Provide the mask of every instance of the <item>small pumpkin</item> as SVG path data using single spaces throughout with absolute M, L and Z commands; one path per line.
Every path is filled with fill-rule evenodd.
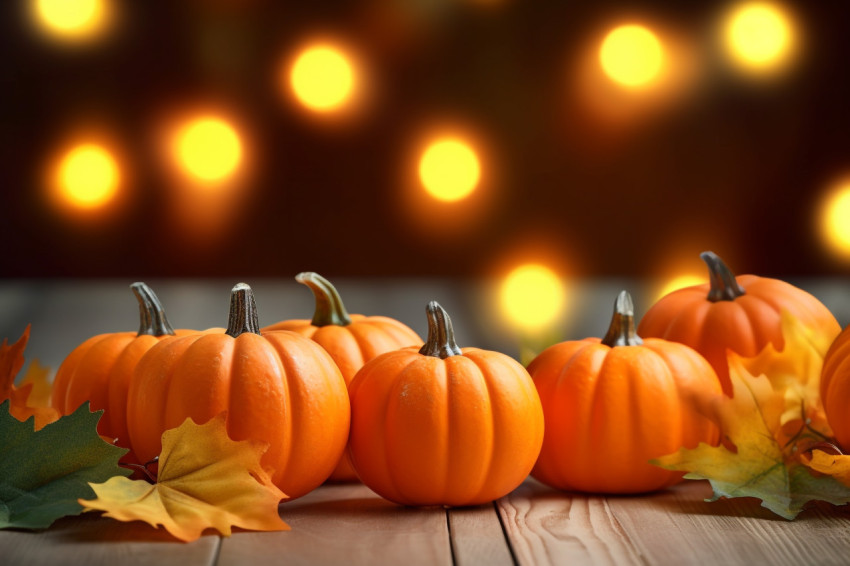
M 751 275 L 734 276 L 722 259 L 709 250 L 700 255 L 709 269 L 709 283 L 680 289 L 663 297 L 646 312 L 638 329 L 640 336 L 661 338 L 686 344 L 700 352 L 714 367 L 720 380 L 725 394 L 731 396 L 732 390 L 727 361 L 727 349 L 745 357 L 754 357 L 769 344 L 780 350 L 785 346 L 781 330 L 781 312 L 786 310 L 814 332 L 834 337 L 841 329 L 834 316 L 820 301 L 807 292 L 781 280 Z
M 122 332 L 102 334 L 89 338 L 77 347 L 67 356 L 58 369 L 53 383 L 51 403 L 61 414 L 70 414 L 85 402 L 89 400 L 91 411 L 105 410 L 98 424 L 98 432 L 103 436 L 115 439 L 118 446 L 129 447 L 126 418 L 127 399 L 131 377 L 137 363 L 146 352 L 163 339 L 195 333 L 191 330 L 173 330 L 155 293 L 144 282 L 136 282 L 130 286 L 139 303 L 140 313 L 140 327 L 138 332 Z
M 428 337 L 421 349 L 410 347 L 383 354 L 366 363 L 351 382 L 352 423 L 349 447 L 352 461 L 362 482 L 387 500 L 406 505 L 439 505 L 460 506 L 486 503 L 509 493 L 526 478 L 537 456 L 543 437 L 543 417 L 539 399 L 528 373 L 518 362 L 501 353 L 475 348 L 460 349 L 457 345 L 449 316 L 438 303 L 433 301 L 427 305 Z
M 345 380 L 348 385 L 358 370 L 367 362 L 381 354 L 408 346 L 418 345 L 423 342 L 417 333 L 399 321 L 385 316 L 367 316 L 348 313 L 335 287 L 325 278 L 314 272 L 301 272 L 296 277 L 296 281 L 309 287 L 315 296 L 316 305 L 313 320 L 299 319 L 283 321 L 266 327 L 261 331 L 287 330 L 296 332 L 313 340 L 326 350 L 340 369 Z M 358 478 L 346 452 L 329 479 L 333 481 L 353 481 Z
M 675 451 L 682 447 L 694 448 L 701 442 L 716 443 L 720 433 L 715 425 L 692 409 L 692 396 L 710 397 L 721 394 L 720 384 L 710 364 L 694 350 L 684 345 L 659 339 L 642 339 L 635 333 L 633 303 L 629 294 L 624 290 L 616 300 L 613 318 L 605 337 L 562 342 L 546 348 L 527 367 L 541 399 L 545 420 L 545 435 L 541 451 L 531 475 L 547 485 L 563 490 L 620 494 L 649 492 L 681 481 L 682 474 L 650 465 L 649 460 Z
M 824 357 L 820 385 L 820 393 L 824 411 L 836 439 L 846 453 L 850 450 L 850 414 L 847 409 L 850 398 L 850 325 L 840 333 L 832 343 Z
M 175 338 L 155 345 L 138 363 L 131 382 L 128 409 L 128 427 L 132 446 L 140 462 L 150 461 L 161 452 L 161 434 L 183 423 L 188 417 L 201 424 L 226 411 L 228 433 L 233 440 L 257 439 L 270 444 L 262 460 L 263 466 L 273 469 L 272 480 L 290 499 L 302 496 L 319 485 L 330 475 L 345 448 L 349 429 L 350 408 L 344 379 L 330 356 L 316 343 L 294 332 L 284 331 L 261 332 L 253 292 L 247 284 L 239 283 L 232 289 L 228 326 L 224 332 L 210 332 Z

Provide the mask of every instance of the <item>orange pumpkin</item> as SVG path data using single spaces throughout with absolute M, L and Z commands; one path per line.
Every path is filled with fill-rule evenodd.
M 727 349 L 745 357 L 754 357 L 769 344 L 780 350 L 785 346 L 781 331 L 781 312 L 786 310 L 814 332 L 835 336 L 841 328 L 832 313 L 812 295 L 784 281 L 752 275 L 734 276 L 722 260 L 712 252 L 703 252 L 700 257 L 708 264 L 710 282 L 677 290 L 661 298 L 644 316 L 638 329 L 640 336 L 655 337 L 683 343 L 699 351 L 714 367 L 720 380 L 725 394 L 731 396 L 732 390 L 727 361 Z
M 423 342 L 417 333 L 399 321 L 383 316 L 365 316 L 357 314 L 348 314 L 338 293 L 332 284 L 326 279 L 314 272 L 304 272 L 296 275 L 296 281 L 308 286 L 315 295 L 316 305 L 312 320 L 300 319 L 284 321 L 262 328 L 263 332 L 278 330 L 291 330 L 312 339 L 326 350 L 340 369 L 345 380 L 348 385 L 358 370 L 367 362 L 381 354 L 408 346 L 419 345 Z M 358 478 L 346 452 L 329 479 L 333 481 L 353 481 Z
M 825 355 L 821 374 L 820 391 L 823 408 L 830 426 L 836 439 L 846 453 L 850 450 L 850 413 L 847 409 L 850 398 L 850 326 L 848 326 L 835 339 Z
M 253 293 L 248 285 L 241 283 L 233 287 L 228 327 L 225 332 L 196 334 L 165 341 L 150 349 L 138 364 L 131 383 L 128 407 L 128 425 L 132 447 L 141 463 L 150 461 L 161 452 L 161 434 L 183 423 L 187 417 L 201 424 L 226 410 L 228 434 L 235 440 L 254 439 L 268 442 L 270 446 L 262 460 L 263 465 L 273 469 L 272 481 L 290 498 L 300 497 L 321 484 L 331 473 L 345 448 L 349 427 L 350 409 L 344 380 L 330 356 L 314 342 L 296 333 L 285 331 L 260 332 Z
M 364 365 L 351 383 L 352 424 L 349 448 L 353 463 L 362 482 L 387 500 L 406 505 L 477 505 L 494 500 L 510 492 L 526 478 L 537 456 L 543 437 L 543 417 L 539 399 L 527 372 L 518 362 L 501 353 L 473 348 L 460 349 L 456 344 L 450 318 L 435 301 L 428 304 L 428 337 L 422 349 L 406 348 L 381 355 Z
M 63 414 L 70 414 L 84 402 L 89 401 L 91 411 L 104 409 L 104 414 L 98 424 L 98 433 L 106 437 L 116 439 L 116 445 L 129 448 L 126 417 L 126 410 L 130 379 L 137 363 L 148 350 L 164 339 L 195 333 L 191 330 L 173 330 L 155 293 L 145 283 L 137 282 L 130 286 L 139 302 L 141 322 L 139 332 L 122 332 L 97 335 L 88 339 L 74 349 L 62 363 L 57 371 L 52 390 L 52 406 Z
M 617 299 L 613 319 L 605 337 L 562 342 L 549 347 L 539 354 L 528 367 L 541 399 L 545 420 L 545 437 L 540 454 L 531 475 L 544 483 L 557 489 L 601 493 L 638 493 L 656 490 L 680 481 L 683 475 L 651 465 L 648 460 L 676 451 L 681 447 L 695 448 L 699 442 L 716 443 L 720 433 L 712 422 L 696 413 L 691 404 L 692 396 L 710 397 L 721 394 L 720 384 L 711 366 L 694 350 L 684 345 L 659 339 L 642 340 L 635 334 L 632 299 L 624 290 Z

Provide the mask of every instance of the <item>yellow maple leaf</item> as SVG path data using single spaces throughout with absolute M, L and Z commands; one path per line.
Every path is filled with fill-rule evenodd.
M 833 477 L 846 486 L 850 486 L 850 455 L 838 454 L 831 454 L 826 451 L 819 449 L 813 449 L 810 455 L 806 455 L 802 459 L 806 465 L 817 472 Z
M 824 413 L 819 391 L 821 370 L 826 352 L 837 334 L 832 336 L 815 333 L 786 311 L 781 312 L 781 324 L 784 346 L 782 350 L 778 350 L 770 343 L 754 358 L 740 358 L 743 365 L 751 375 L 762 375 L 771 381 L 775 390 L 782 392 L 785 400 L 785 407 L 781 419 L 781 424 L 786 425 L 794 421 L 806 423 L 810 429 L 826 437 L 832 436 Z
M 232 526 L 261 531 L 289 530 L 288 525 L 278 516 L 278 504 L 285 496 L 272 482 L 269 473 L 260 466 L 260 458 L 268 448 L 268 443 L 253 440 L 233 441 L 228 437 L 225 424 L 226 416 L 222 414 L 199 426 L 188 418 L 180 427 L 165 432 L 162 437 L 162 452 L 159 459 L 157 483 L 151 484 L 145 481 L 114 477 L 102 484 L 90 484 L 96 495 L 96 499 L 78 501 L 88 510 L 103 510 L 107 516 L 123 521 L 143 520 L 153 526 L 162 525 L 174 536 L 184 541 L 197 540 L 205 528 L 214 528 L 226 536 L 230 536 Z
M 39 430 L 49 423 L 56 421 L 59 417 L 59 413 L 45 402 L 34 398 L 33 391 L 37 390 L 37 396 L 43 396 L 45 386 L 47 400 L 49 400 L 50 386 L 46 379 L 48 371 L 35 363 L 31 364 L 20 388 L 14 385 L 16 376 L 23 366 L 24 362 L 23 353 L 26 347 L 30 333 L 30 326 L 28 325 L 19 339 L 10 346 L 5 338 L 0 346 L 0 402 L 10 399 L 10 414 L 19 420 L 24 421 L 31 417 L 35 416 L 35 430 Z

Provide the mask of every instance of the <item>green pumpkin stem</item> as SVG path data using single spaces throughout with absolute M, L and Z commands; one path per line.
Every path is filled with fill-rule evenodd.
M 420 354 L 436 357 L 443 359 L 453 356 L 463 354 L 460 348 L 456 343 L 451 320 L 447 312 L 435 301 L 432 301 L 427 304 L 426 310 L 428 321 L 428 335 L 425 343 L 419 351 Z
M 312 325 L 319 327 L 332 325 L 341 326 L 347 326 L 352 322 L 345 308 L 340 296 L 334 286 L 325 278 L 314 272 L 302 272 L 295 277 L 296 281 L 308 286 L 315 296 L 316 304 L 314 315 L 312 319 Z
M 636 333 L 633 301 L 631 295 L 625 290 L 620 292 L 615 302 L 615 308 L 611 323 L 602 343 L 610 347 L 621 346 L 633 346 L 643 344 L 643 340 Z
M 228 326 L 225 333 L 235 338 L 244 333 L 249 333 L 260 334 L 260 329 L 255 301 L 253 292 L 250 286 L 244 283 L 239 283 L 233 287 L 231 293 L 230 310 L 229 315 Z
M 729 301 L 733 301 L 737 298 L 745 294 L 744 290 L 737 282 L 735 276 L 721 258 L 711 251 L 707 251 L 700 254 L 701 259 L 707 264 L 709 271 L 710 289 L 707 298 L 710 302 Z
M 156 295 L 151 288 L 142 282 L 136 282 L 130 285 L 130 286 L 139 303 L 140 317 L 140 326 L 137 336 L 148 335 L 154 336 L 175 335 L 174 331 L 169 323 L 162 306 Z

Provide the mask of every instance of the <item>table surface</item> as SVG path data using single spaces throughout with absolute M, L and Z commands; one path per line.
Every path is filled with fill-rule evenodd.
M 119 565 L 270 564 L 406 564 L 484 564 L 488 565 L 589 564 L 850 564 L 850 509 L 815 503 L 791 523 L 772 514 L 752 498 L 706 502 L 712 491 L 706 482 L 687 482 L 661 492 L 640 496 L 607 497 L 562 493 L 529 479 L 510 494 L 490 505 L 455 509 L 402 507 L 384 500 L 360 484 L 325 485 L 302 498 L 281 505 L 280 514 L 293 530 L 270 533 L 238 531 L 226 539 L 209 530 L 200 540 L 187 544 L 141 522 L 121 523 L 93 513 L 62 519 L 43 532 L 0 530 L 0 564 L 14 566 L 49 564 Z M 0 281 L 0 336 L 16 340 L 27 323 L 32 323 L 32 336 L 26 353 L 54 369 L 74 346 L 95 333 L 134 329 L 139 311 L 125 282 L 25 281 Z M 446 282 L 350 282 L 339 285 L 350 311 L 395 316 L 424 335 L 424 304 L 436 298 L 452 313 L 459 339 L 464 343 L 508 351 L 517 343 L 500 335 L 491 318 L 472 316 L 487 295 L 482 288 Z M 174 327 L 202 328 L 220 325 L 232 282 L 162 281 L 153 285 L 169 312 Z M 586 284 L 577 290 L 570 337 L 599 334 L 607 323 L 615 295 L 629 282 L 609 281 Z M 267 281 L 254 286 L 260 308 L 271 307 L 261 318 L 262 325 L 286 318 L 310 317 L 313 296 L 295 282 Z M 843 325 L 850 319 L 844 282 L 817 282 L 806 288 L 830 306 Z
M 759 506 L 758 500 L 748 498 L 705 502 L 711 491 L 707 482 L 687 482 L 660 492 L 639 496 L 587 496 L 556 491 L 530 479 L 508 495 L 490 505 L 468 508 L 409 508 L 390 503 L 359 484 L 325 485 L 299 499 L 280 505 L 280 515 L 291 527 L 290 531 L 260 533 L 237 530 L 227 539 L 210 530 L 196 542 L 183 543 L 141 522 L 121 523 L 92 513 L 61 519 L 45 532 L 0 531 L 0 563 L 17 566 L 67 564 L 135 566 L 149 563 L 157 566 L 270 564 L 319 565 L 329 564 L 480 565 L 608 564 L 753 565 L 847 564 L 850 553 L 850 509 L 815 503 L 794 521 L 785 521 Z

